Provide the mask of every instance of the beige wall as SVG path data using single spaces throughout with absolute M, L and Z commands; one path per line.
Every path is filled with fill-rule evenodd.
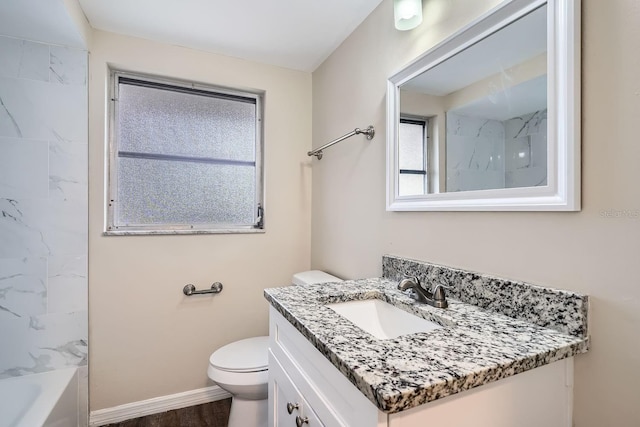
M 292 272 L 308 269 L 310 257 L 310 205 L 311 171 L 306 154 L 311 145 L 311 78 L 310 74 L 118 35 L 95 31 L 90 50 L 90 232 L 89 237 L 90 339 L 90 408 L 94 410 L 208 386 L 206 371 L 210 352 L 225 344 L 245 337 L 268 334 L 267 304 L 262 295 L 263 288 L 290 283 Z M 107 64 L 123 69 L 239 88 L 265 90 L 265 128 L 266 234 L 167 236 L 102 236 L 104 208 L 105 119 Z M 203 289 L 215 281 L 223 282 L 224 289 L 221 295 L 186 297 L 182 293 L 182 287 L 189 282 Z
M 413 32 L 398 32 L 393 29 L 392 0 L 384 0 L 360 27 L 313 73 L 313 141 L 315 147 L 357 126 L 375 125 L 377 134 L 373 142 L 357 136 L 326 151 L 323 160 L 313 163 L 312 266 L 348 278 L 380 275 L 381 255 L 390 253 L 591 294 L 591 352 L 576 358 L 574 424 L 579 427 L 631 427 L 640 425 L 640 409 L 637 402 L 640 391 L 640 287 L 635 270 L 640 254 L 640 147 L 637 128 L 640 106 L 640 9 L 635 0 L 583 0 L 583 67 L 582 212 L 573 213 L 427 212 L 385 212 L 385 80 L 401 66 L 499 1 L 431 0 L 424 2 L 425 23 Z M 615 212 L 629 210 L 632 217 Z

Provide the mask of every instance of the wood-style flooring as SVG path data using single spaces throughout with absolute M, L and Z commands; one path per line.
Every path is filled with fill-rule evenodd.
M 133 419 L 114 424 L 110 424 L 105 427 L 227 427 L 231 402 L 230 398 L 209 403 L 170 411 L 166 412 Z

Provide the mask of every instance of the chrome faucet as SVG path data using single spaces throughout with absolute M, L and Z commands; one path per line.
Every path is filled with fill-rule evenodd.
M 447 308 L 448 306 L 443 285 L 437 284 L 433 292 L 430 291 L 422 287 L 418 278 L 414 276 L 415 277 L 407 277 L 398 283 L 398 290 L 404 291 L 411 289 L 414 291 L 411 296 L 419 302 L 427 304 L 437 308 Z

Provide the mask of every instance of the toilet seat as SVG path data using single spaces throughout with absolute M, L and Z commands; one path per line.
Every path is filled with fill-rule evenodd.
M 268 371 L 267 369 L 255 372 L 231 372 L 222 370 L 209 366 L 207 372 L 209 378 L 219 385 L 227 387 L 244 386 L 255 386 L 264 385 L 265 387 L 268 382 Z
M 232 373 L 251 373 L 265 371 L 268 369 L 268 336 L 260 336 L 236 341 L 226 345 L 217 350 L 210 356 L 209 363 L 210 367 L 218 371 L 222 371 Z

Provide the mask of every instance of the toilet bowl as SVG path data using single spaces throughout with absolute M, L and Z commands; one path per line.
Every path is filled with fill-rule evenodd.
M 222 347 L 214 352 L 209 358 L 208 374 L 209 378 L 232 395 L 232 403 L 228 427 L 266 427 L 268 423 L 268 336 L 261 336 L 236 341 Z M 302 286 L 320 283 L 341 281 L 341 279 L 319 270 L 296 273 L 291 280 L 294 285 Z
M 212 354 L 209 360 L 208 377 L 233 396 L 232 405 L 228 426 L 250 426 L 261 427 L 267 425 L 267 407 L 265 403 L 268 396 L 268 335 L 240 340 L 229 344 L 219 349 Z

